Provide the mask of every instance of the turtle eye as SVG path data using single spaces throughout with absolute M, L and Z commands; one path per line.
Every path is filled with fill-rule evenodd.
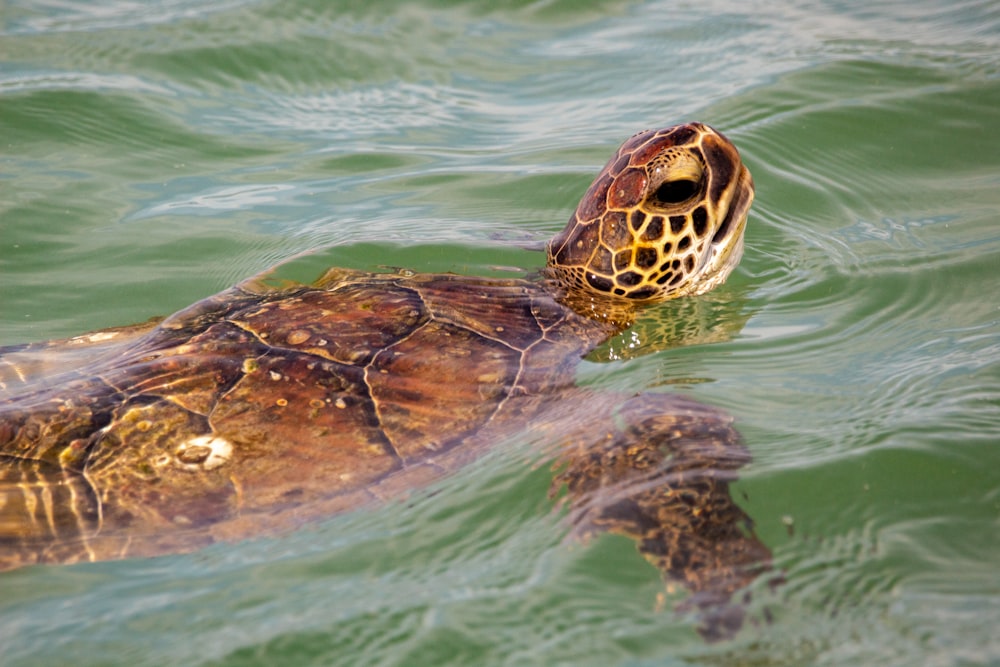
M 662 206 L 674 206 L 684 203 L 693 197 L 699 191 L 699 186 L 698 182 L 688 179 L 667 180 L 657 188 L 652 197 L 653 202 Z

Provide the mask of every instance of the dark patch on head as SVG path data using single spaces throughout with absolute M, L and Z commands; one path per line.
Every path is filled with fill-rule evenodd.
M 621 284 L 628 286 L 634 286 L 640 284 L 643 280 L 643 276 L 637 273 L 629 271 L 618 275 L 616 280 Z
M 684 227 L 686 223 L 687 219 L 686 217 L 681 215 L 675 216 L 670 216 L 671 233 L 678 234 Z
M 689 125 L 680 125 L 667 135 L 674 145 L 688 144 L 697 133 L 695 129 Z
M 700 238 L 704 235 L 707 228 L 707 221 L 708 219 L 707 212 L 703 206 L 699 206 L 693 211 L 691 215 L 693 222 L 693 227 L 695 235 Z
M 678 241 L 677 246 L 678 250 L 683 250 L 687 248 L 691 245 L 691 240 L 689 236 L 685 236 Z
M 669 280 L 668 285 L 673 286 L 680 282 L 683 279 L 684 275 L 683 273 L 677 273 Z
M 711 175 L 711 181 L 709 195 L 712 201 L 717 202 L 721 199 L 722 193 L 732 180 L 736 166 L 736 156 L 733 154 L 733 150 L 722 144 L 718 138 L 709 135 L 704 138 L 702 143 L 705 153 L 706 164 Z
M 727 213 L 722 223 L 716 231 L 712 239 L 712 243 L 717 243 L 727 236 L 737 216 L 743 211 L 746 206 L 748 191 L 744 188 L 739 191 L 738 198 L 733 199 L 730 203 Z
M 676 271 L 680 267 L 681 263 L 680 259 L 675 259 L 671 262 L 670 266 L 671 268 L 672 269 Z
M 658 291 L 657 289 L 650 286 L 645 286 L 628 293 L 628 298 L 635 299 L 644 299 L 652 297 L 656 295 Z
M 636 265 L 644 269 L 648 269 L 653 267 L 659 259 L 659 253 L 652 248 L 646 247 L 641 247 L 636 249 L 635 260 Z
M 616 288 L 612 291 L 617 295 L 620 296 L 624 296 L 626 292 L 623 288 Z
M 657 284 L 662 285 L 668 281 L 674 275 L 672 271 L 668 271 L 655 280 Z
M 690 273 L 694 268 L 694 259 L 693 255 L 688 255 L 685 259 L 684 263 L 686 271 Z
M 645 220 L 645 214 L 641 210 L 635 209 L 630 215 L 630 225 L 634 231 L 638 232 L 641 228 Z
M 599 291 L 606 292 L 610 292 L 614 286 L 611 280 L 602 276 L 587 271 L 586 276 L 586 281 L 591 287 Z
M 661 216 L 653 216 L 648 223 L 646 228 L 641 237 L 643 241 L 658 241 L 663 235 L 664 218 Z

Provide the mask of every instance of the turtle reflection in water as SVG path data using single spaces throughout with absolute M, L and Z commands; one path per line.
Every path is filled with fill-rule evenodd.
M 770 552 L 751 534 L 748 518 L 731 500 L 727 484 L 749 457 L 726 414 L 683 397 L 655 393 L 621 395 L 593 392 L 574 386 L 574 367 L 582 356 L 629 325 L 638 309 L 650 303 L 706 292 L 724 281 L 739 260 L 754 185 L 736 150 L 724 136 L 703 124 L 694 123 L 636 134 L 622 146 L 593 183 L 568 224 L 548 245 L 548 267 L 530 280 L 505 280 L 446 275 L 381 274 L 332 269 L 312 284 L 271 286 L 265 277 L 252 279 L 153 324 L 109 330 L 62 341 L 0 349 L 0 569 L 36 563 L 61 563 L 144 556 L 191 550 L 217 541 L 249 537 L 414 489 L 526 430 L 552 443 L 559 466 L 553 489 L 564 488 L 579 532 L 609 531 L 627 535 L 668 578 L 682 580 L 706 615 L 706 634 L 723 634 L 739 625 L 727 600 L 765 566 Z

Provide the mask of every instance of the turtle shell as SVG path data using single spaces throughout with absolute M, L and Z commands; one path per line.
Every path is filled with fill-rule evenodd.
M 0 413 L 0 450 L 9 465 L 0 469 L 5 501 L 0 511 L 0 541 L 15 542 L 23 557 L 56 560 L 103 558 L 120 551 L 125 538 L 131 555 L 162 551 L 155 538 L 147 549 L 138 537 L 219 524 L 240 517 L 334 500 L 344 507 L 409 486 L 455 464 L 449 452 L 457 446 L 499 441 L 573 383 L 573 369 L 581 355 L 613 332 L 613 326 L 587 318 L 560 304 L 538 281 L 481 279 L 451 275 L 377 274 L 336 270 L 313 284 L 270 290 L 258 279 L 214 296 L 147 329 L 110 331 L 74 340 L 94 359 L 70 371 L 33 381 L 24 369 Z M 5 354 L 9 376 L 18 357 L 28 357 L 28 349 Z M 75 544 L 79 554 L 64 553 Z

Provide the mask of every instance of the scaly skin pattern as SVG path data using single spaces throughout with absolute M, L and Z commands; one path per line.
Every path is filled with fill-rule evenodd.
M 698 122 L 634 135 L 617 152 L 588 190 L 567 227 L 550 242 L 548 249 L 550 270 L 574 292 L 611 294 L 635 301 L 648 302 L 704 293 L 723 282 L 741 258 L 743 228 L 754 194 L 752 179 L 734 146 L 720 133 Z
M 729 498 L 728 483 L 749 457 L 727 415 L 687 399 L 659 394 L 627 396 L 586 391 L 573 385 L 578 359 L 629 324 L 638 305 L 704 291 L 724 281 L 739 257 L 753 184 L 733 145 L 709 127 L 695 123 L 634 135 L 598 176 L 565 229 L 550 243 L 548 267 L 537 277 L 518 280 L 331 269 L 314 283 L 272 286 L 266 276 L 247 281 L 160 321 L 85 335 L 68 340 L 0 349 L 0 570 L 35 563 L 65 563 L 189 551 L 210 543 L 270 533 L 425 485 L 488 449 L 524 435 L 550 443 L 547 454 L 561 463 L 553 488 L 564 489 L 580 534 L 609 531 L 627 534 L 662 572 L 723 609 L 734 592 L 754 577 L 770 554 L 748 529 L 749 519 Z M 705 634 L 728 635 L 732 613 Z

